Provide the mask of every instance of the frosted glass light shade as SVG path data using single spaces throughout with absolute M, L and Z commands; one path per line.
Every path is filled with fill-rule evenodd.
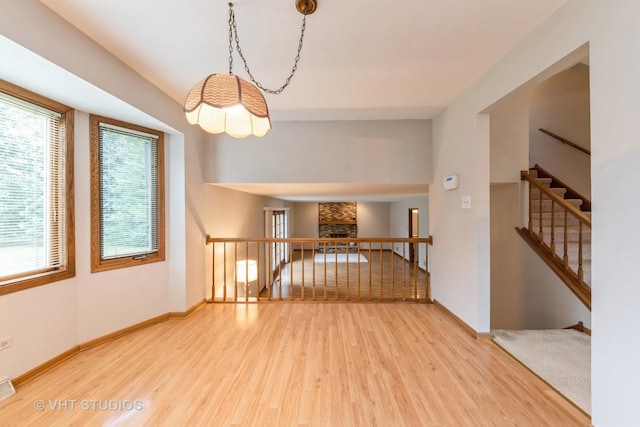
M 191 89 L 187 96 L 184 107 L 184 112 L 189 123 L 198 125 L 208 133 L 216 134 L 225 132 L 233 137 L 242 138 L 251 135 L 261 137 L 267 134 L 271 128 L 270 118 L 267 105 L 263 95 L 255 86 L 238 76 L 226 74 L 212 74 L 203 79 Z
M 257 262 L 254 260 L 242 260 L 236 262 L 236 280 L 241 283 L 249 283 L 257 280 Z

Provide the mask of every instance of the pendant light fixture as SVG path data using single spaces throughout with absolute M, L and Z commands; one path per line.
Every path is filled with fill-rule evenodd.
M 240 46 L 232 3 L 229 3 L 229 74 L 211 74 L 200 81 L 189 91 L 184 106 L 184 110 L 187 120 L 191 124 L 197 124 L 208 133 L 216 134 L 225 132 L 233 137 L 242 138 L 251 135 L 261 137 L 267 134 L 272 127 L 267 104 L 260 90 L 272 94 L 279 94 L 288 86 L 297 69 L 297 65 L 300 58 L 306 24 L 306 16 L 314 12 L 317 6 L 316 0 L 296 0 L 296 8 L 303 16 L 301 31 L 297 53 L 290 75 L 279 89 L 273 90 L 264 87 L 254 79 Z M 253 84 L 233 74 L 233 44 L 234 40 L 236 50 L 244 63 L 245 69 Z

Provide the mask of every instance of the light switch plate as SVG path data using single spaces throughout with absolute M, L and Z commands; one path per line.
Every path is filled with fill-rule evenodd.
M 471 196 L 469 195 L 466 195 L 462 196 L 462 201 L 461 205 L 463 209 L 471 209 Z

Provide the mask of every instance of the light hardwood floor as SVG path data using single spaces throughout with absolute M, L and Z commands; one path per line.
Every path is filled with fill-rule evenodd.
M 282 278 L 270 288 L 272 299 L 303 301 L 376 301 L 409 300 L 426 302 L 428 290 L 426 273 L 390 251 L 362 250 L 360 254 L 365 262 L 335 262 L 337 254 L 295 250 L 293 254 L 291 263 L 284 264 L 281 270 L 275 271 Z M 261 299 L 268 299 L 269 291 L 265 288 L 260 295 Z M 238 300 L 243 301 L 244 292 L 240 284 Z M 228 292 L 228 300 L 233 300 L 232 292 Z M 314 254 L 319 258 L 319 262 L 314 260 Z M 357 253 L 352 254 L 355 258 Z
M 100 425 L 153 426 L 315 426 L 589 426 L 591 420 L 491 341 L 473 339 L 434 305 L 399 303 L 270 303 L 262 304 L 207 304 L 184 320 L 170 320 L 80 353 L 18 389 L 18 394 L 0 403 L 0 424 L 14 426 L 96 426 Z M 115 405 L 134 405 L 125 402 L 141 401 L 141 410 L 110 411 L 106 403 L 90 403 L 91 399 L 116 401 Z M 76 401 L 75 408 L 50 408 L 60 400 Z M 33 407 L 39 399 L 46 405 L 43 411 Z

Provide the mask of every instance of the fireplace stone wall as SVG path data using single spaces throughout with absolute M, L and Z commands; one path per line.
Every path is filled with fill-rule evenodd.
M 319 238 L 357 238 L 357 202 L 324 202 L 318 204 L 319 212 Z

